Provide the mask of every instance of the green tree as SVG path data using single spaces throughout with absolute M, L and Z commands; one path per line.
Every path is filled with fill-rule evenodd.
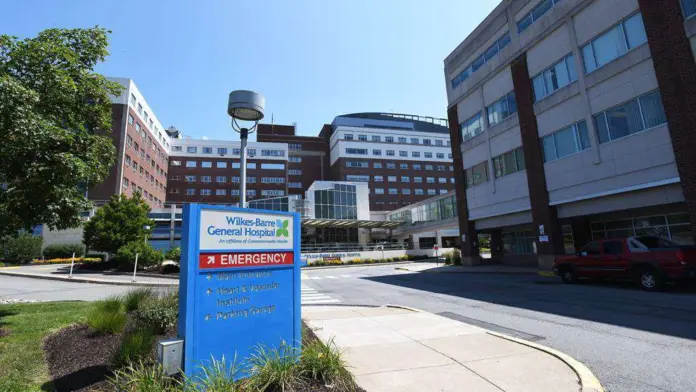
M 83 241 L 89 250 L 106 252 L 114 254 L 123 246 L 132 242 L 145 242 L 145 236 L 149 234 L 154 226 L 154 221 L 148 218 L 150 208 L 137 191 L 132 198 L 122 195 L 115 195 L 111 197 L 110 201 L 97 211 L 95 215 L 84 226 Z M 143 229 L 145 225 L 150 226 L 150 230 Z
M 115 159 L 115 148 L 111 139 L 103 136 L 111 132 L 111 95 L 119 95 L 122 90 L 121 86 L 94 72 L 94 67 L 108 55 L 107 30 L 96 27 L 89 29 L 46 29 L 33 38 L 19 40 L 15 37 L 0 34 L 0 223 L 0 235 L 14 235 L 20 228 L 28 231 L 34 226 L 43 223 L 54 229 L 76 227 L 81 224 L 80 213 L 92 207 L 84 194 L 85 185 L 102 183 Z

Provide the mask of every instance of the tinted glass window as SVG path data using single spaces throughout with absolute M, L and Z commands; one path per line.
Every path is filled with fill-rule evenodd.
M 623 254 L 623 246 L 621 241 L 607 241 L 603 243 L 603 251 L 604 255 L 619 255 Z
M 586 245 L 582 248 L 581 252 L 585 252 L 588 255 L 600 255 L 600 247 L 598 242 L 591 242 Z
M 678 246 L 678 244 L 664 238 L 653 236 L 643 236 L 635 238 L 649 249 L 665 248 L 668 247 Z

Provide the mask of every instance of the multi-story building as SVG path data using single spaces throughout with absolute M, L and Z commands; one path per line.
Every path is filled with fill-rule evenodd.
M 237 204 L 240 198 L 240 142 L 183 138 L 185 139 L 170 139 L 171 146 L 168 173 L 167 202 L 177 204 L 195 202 L 211 204 Z M 288 193 L 288 145 L 284 143 L 269 143 L 249 142 L 247 148 L 247 200 L 284 196 Z
M 170 139 L 159 121 L 132 80 L 121 78 L 108 78 L 121 84 L 125 88 L 120 96 L 112 97 L 112 129 L 110 135 L 117 149 L 117 160 L 105 181 L 90 188 L 88 192 L 90 199 L 98 201 L 105 201 L 115 194 L 125 194 L 130 196 L 135 192 L 140 192 L 152 207 L 162 207 L 165 201 L 167 182 L 168 154 Z
M 370 210 L 375 211 L 389 211 L 440 194 L 446 193 L 454 188 L 454 183 L 451 146 L 446 120 L 420 116 L 380 113 L 355 113 L 336 117 L 330 126 L 325 126 L 320 134 L 328 139 L 331 169 L 331 180 L 338 181 L 368 182 L 370 191 Z
M 504 0 L 445 60 L 449 126 L 453 145 L 458 215 L 464 260 L 475 264 L 478 259 L 477 237 L 480 233 L 490 234 L 494 258 L 509 262 L 532 262 L 548 268 L 555 254 L 572 252 L 590 240 L 645 234 L 659 234 L 677 241 L 693 243 L 696 208 L 696 77 L 694 50 L 696 43 L 696 2 L 692 0 Z

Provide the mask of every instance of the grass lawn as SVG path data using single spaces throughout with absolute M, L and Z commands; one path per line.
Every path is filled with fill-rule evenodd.
M 42 391 L 41 386 L 50 379 L 44 359 L 42 344 L 45 336 L 66 326 L 84 321 L 90 306 L 89 302 L 52 302 L 43 303 L 0 305 L 0 328 L 10 332 L 9 336 L 0 337 L 0 391 L 7 392 Z

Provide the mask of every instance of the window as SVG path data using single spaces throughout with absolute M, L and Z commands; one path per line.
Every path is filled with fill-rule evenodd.
M 382 182 L 384 181 L 383 176 L 380 176 L 376 175 L 373 178 L 375 183 L 376 182 Z
M 600 244 L 597 242 L 591 242 L 587 244 L 581 249 L 581 254 L 586 255 L 600 255 L 601 253 L 600 248 Z
M 220 168 L 224 169 L 227 168 L 227 162 L 221 161 L 217 161 L 216 164 L 216 168 Z
M 439 159 L 444 159 L 445 157 L 444 153 L 436 153 L 436 158 Z
M 433 177 L 426 177 L 426 182 L 429 184 L 434 184 L 435 182 L 435 178 Z
M 143 106 L 140 104 L 138 104 L 138 108 L 137 110 L 138 114 L 141 114 L 142 115 L 143 110 Z
M 300 169 L 289 169 L 288 172 L 289 175 L 302 175 L 303 173 L 304 172 Z
M 382 163 L 380 162 L 374 162 L 373 164 L 373 168 L 377 169 L 381 169 L 382 167 Z M 366 163 L 367 165 L 367 162 Z
M 262 177 L 261 179 L 261 183 L 264 184 L 284 184 L 285 182 L 285 178 L 283 177 Z
M 605 255 L 621 255 L 624 253 L 623 250 L 623 245 L 621 241 L 606 241 L 602 243 L 602 248 L 604 256 Z
M 436 139 L 435 142 L 435 146 L 443 146 L 443 141 L 439 139 Z
M 346 167 L 361 168 L 368 168 L 369 166 L 368 162 L 366 161 L 346 161 Z
M 420 164 L 413 164 L 413 170 L 422 170 L 422 165 Z
M 383 195 L 384 193 L 384 188 L 376 188 L 374 189 L 375 193 L 376 194 Z
M 358 135 L 358 140 L 361 141 L 366 141 L 368 140 L 367 135 L 361 134 Z
M 420 158 L 420 152 L 416 151 L 412 151 L 412 153 L 411 154 L 413 158 Z
M 584 120 L 578 123 L 549 135 L 542 138 L 542 146 L 545 162 L 549 162 L 590 148 L 591 146 L 587 126 Z
M 281 163 L 280 164 L 272 163 L 261 163 L 261 169 L 264 170 L 283 170 L 285 169 L 285 165 Z M 255 169 L 255 165 L 254 163 L 254 167 L 249 166 L 252 164 L 247 164 L 247 168 L 250 169 Z M 239 163 L 236 164 L 239 165 Z
M 432 145 L 432 143 L 431 139 L 423 139 L 423 145 L 430 146 Z
M 410 181 L 410 177 L 406 176 L 401 176 L 401 182 L 404 183 L 409 183 Z
M 185 177 L 185 181 L 188 182 L 195 182 L 196 180 L 196 176 L 194 175 L 186 175 Z
M 532 80 L 536 102 L 573 82 L 577 80 L 577 74 L 575 71 L 574 55 L 571 53 L 557 63 L 535 76 Z
M 397 177 L 395 176 L 388 176 L 388 181 L 391 182 L 395 182 L 397 181 Z
M 476 186 L 484 183 L 488 181 L 488 166 L 486 160 L 470 168 L 465 171 L 466 174 L 467 186 Z
M 139 134 L 141 130 L 141 128 L 140 124 L 136 122 L 135 125 L 136 130 Z
M 402 157 L 408 157 L 408 152 L 406 151 L 399 151 L 399 156 Z
M 437 165 L 437 171 L 444 171 L 446 170 L 445 165 Z
M 292 156 L 291 156 L 287 159 L 291 162 L 296 163 L 302 163 L 302 157 Z
M 414 183 L 422 183 L 423 179 L 422 177 L 414 177 Z
M 226 155 L 228 153 L 228 149 L 226 148 L 217 148 L 217 154 L 222 155 Z
M 289 182 L 288 185 L 289 188 L 294 188 L 296 189 L 300 188 L 299 189 L 303 188 L 302 183 L 300 182 Z
M 371 139 L 372 139 L 373 142 L 381 142 L 381 136 L 377 135 L 373 135 Z
M 302 150 L 302 145 L 297 143 L 293 144 L 292 143 L 288 145 L 288 149 L 293 150 Z
M 385 141 L 388 143 L 394 143 L 394 138 L 391 136 L 385 136 Z
M 196 153 L 197 151 L 197 147 L 193 146 L 187 146 L 187 153 Z
M 494 158 L 493 157 L 493 162 L 495 173 L 495 177 L 498 178 L 524 170 L 525 170 L 524 154 L 521 147 Z
M 598 114 L 594 116 L 595 123 L 599 139 L 599 143 L 604 143 L 614 140 L 666 123 L 666 118 L 659 91 L 654 91 L 627 102 L 619 106 Z
M 382 150 L 378 149 L 373 149 L 372 152 L 373 155 L 380 156 L 382 155 Z
M 211 194 L 211 190 L 209 189 L 201 189 L 200 191 L 200 195 L 203 196 L 210 196 Z
M 648 42 L 641 14 L 636 13 L 611 29 L 593 40 L 582 48 L 584 64 L 586 73 L 589 73 L 623 55 L 629 50 Z
M 438 178 L 438 183 L 442 184 L 446 184 L 447 182 L 447 178 L 441 177 Z
M 425 166 L 425 170 L 427 171 L 431 171 L 434 170 L 434 169 L 433 165 L 426 164 Z
M 696 14 L 696 0 L 682 0 L 682 4 L 684 12 L 686 18 L 689 18 L 695 14 Z
M 427 158 L 433 158 L 433 153 L 431 152 L 424 152 L 424 157 Z
M 219 183 L 225 183 L 226 181 L 226 176 L 216 176 L 216 182 Z
M 397 195 L 398 193 L 398 189 L 394 188 L 389 188 L 388 192 L 389 192 L 390 195 Z
M 224 189 L 216 189 L 216 196 L 226 196 L 226 190 Z
M 407 142 L 407 138 L 405 137 L 398 137 L 398 142 L 401 143 L 406 144 Z
M 460 126 L 460 130 L 464 141 L 471 139 L 473 137 L 478 135 L 483 132 L 482 119 L 480 111 L 479 113 L 461 123 Z
M 202 153 L 205 154 L 212 154 L 212 147 L 202 147 Z
M 455 183 L 455 178 L 453 177 L 450 178 L 450 183 L 453 184 Z
M 395 151 L 393 150 L 386 150 L 386 155 L 389 156 L 393 156 L 395 155 Z
M 424 193 L 423 189 L 414 189 L 414 194 L 417 195 L 423 195 Z
M 452 153 L 448 153 L 448 159 L 451 159 L 449 160 L 453 159 L 453 157 Z
M 261 152 L 261 156 L 283 157 L 285 156 L 285 151 L 283 150 L 274 150 L 262 149 Z
M 201 163 L 201 167 L 204 168 L 212 168 L 212 162 L 210 161 L 204 161 L 202 162 Z
M 428 189 L 427 192 L 428 195 L 434 195 L 436 194 L 436 190 L 434 189 Z
M 513 91 L 494 103 L 490 106 L 486 108 L 488 119 L 489 126 L 493 126 L 501 122 L 505 119 L 509 117 L 517 112 L 517 108 L 515 99 L 515 95 L 514 91 Z
M 262 190 L 261 193 L 262 196 L 284 196 L 285 192 L 282 190 Z
M 182 150 L 182 146 L 172 146 L 171 148 L 173 152 L 181 152 Z
M 407 188 L 405 188 L 401 190 L 402 194 L 405 195 L 410 195 L 411 193 L 411 189 Z
M 368 175 L 346 175 L 346 181 L 361 182 L 369 182 L 370 178 L 370 176 Z
M 351 134 L 344 134 L 344 140 L 351 141 L 349 140 L 354 140 L 353 135 Z
M 205 183 L 209 183 L 211 182 L 211 178 L 213 177 L 209 176 L 201 176 L 201 182 Z
M 538 20 L 550 10 L 554 5 L 558 4 L 562 0 L 543 0 L 535 7 L 519 21 L 517 22 L 518 30 L 518 34 L 526 30 L 530 26 Z
M 419 139 L 417 138 L 411 138 L 410 140 L 410 144 L 418 145 L 419 143 Z M 425 145 L 425 141 L 424 139 L 424 143 Z
M 133 125 L 134 123 L 134 118 L 133 116 L 129 114 L 128 117 L 128 124 Z
M 409 167 L 407 163 L 401 163 L 400 165 L 400 169 L 403 170 L 408 170 Z
M 451 81 L 452 88 L 456 88 L 470 76 L 474 72 L 480 68 L 484 64 L 489 61 L 510 43 L 510 36 L 509 32 L 507 32 L 490 46 L 481 56 L 476 59 L 462 71 L 453 79 Z
M 186 161 L 186 167 L 189 168 L 193 168 L 197 167 L 197 165 L 196 161 Z
M 440 189 L 439 192 L 441 195 L 444 194 L 448 193 L 448 190 L 446 189 Z
M 366 155 L 368 154 L 368 150 L 367 149 L 357 148 L 346 148 L 346 154 L 359 155 Z
M 135 95 L 131 93 L 130 96 L 130 104 L 135 105 L 137 101 Z
M 395 169 L 396 167 L 395 163 L 393 162 L 390 162 L 386 163 L 386 168 L 389 169 Z

